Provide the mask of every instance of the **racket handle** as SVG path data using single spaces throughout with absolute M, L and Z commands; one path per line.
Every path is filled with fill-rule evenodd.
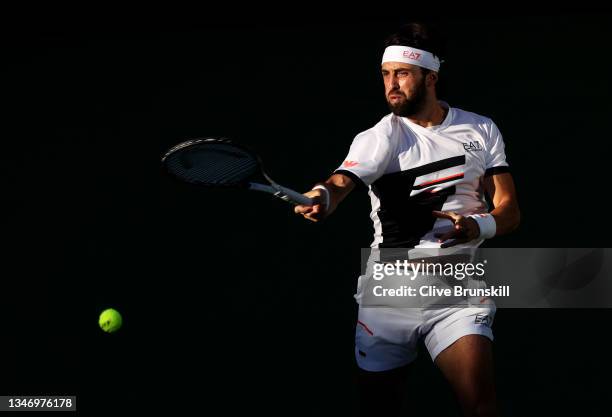
M 309 206 L 313 205 L 313 200 L 295 191 L 285 187 L 275 184 L 274 187 L 279 191 L 274 194 L 278 197 L 295 205 L 305 205 Z

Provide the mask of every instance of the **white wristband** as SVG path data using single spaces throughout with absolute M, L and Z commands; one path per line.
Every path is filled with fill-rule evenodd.
M 320 189 L 325 191 L 324 196 L 325 194 L 324 200 L 324 204 L 326 212 L 329 208 L 330 202 L 330 193 L 328 189 L 323 185 L 319 184 L 319 185 L 314 186 L 312 190 Z
M 488 239 L 494 237 L 496 234 L 496 222 L 494 217 L 489 213 L 484 213 L 482 214 L 476 214 L 465 216 L 473 219 L 477 222 L 480 230 L 480 238 Z

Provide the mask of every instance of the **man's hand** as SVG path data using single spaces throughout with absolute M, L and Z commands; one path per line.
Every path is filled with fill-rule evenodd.
M 325 199 L 324 190 L 320 189 L 316 189 L 303 194 L 305 196 L 313 199 L 313 206 L 299 205 L 295 206 L 294 211 L 297 214 L 301 214 L 305 218 L 314 222 L 317 222 L 323 219 L 327 214 L 325 210 L 325 205 L 324 203 Z
M 453 229 L 446 233 L 436 233 L 435 236 L 441 244 L 441 248 L 445 248 L 453 246 L 473 240 L 480 236 L 480 230 L 477 222 L 471 218 L 462 216 L 452 211 L 433 211 L 432 213 L 434 217 L 447 219 L 453 221 Z
M 312 190 L 303 195 L 313 199 L 313 206 L 299 205 L 294 208 L 295 213 L 302 215 L 307 219 L 314 222 L 322 220 L 333 213 L 343 199 L 355 188 L 355 184 L 348 176 L 341 174 L 334 174 L 323 183 L 319 184 Z M 326 191 L 318 187 L 323 186 L 330 195 L 325 195 Z M 326 201 L 328 205 L 326 208 Z

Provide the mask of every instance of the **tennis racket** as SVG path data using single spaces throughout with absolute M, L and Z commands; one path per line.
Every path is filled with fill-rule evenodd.
M 189 140 L 172 147 L 162 158 L 162 164 L 171 175 L 182 181 L 193 184 L 212 187 L 229 187 L 242 188 L 269 193 L 283 200 L 296 205 L 313 205 L 313 200 L 304 196 L 300 193 L 275 183 L 266 173 L 263 169 L 261 158 L 252 151 L 227 139 L 206 138 Z M 264 182 L 255 182 L 258 177 L 262 178 Z

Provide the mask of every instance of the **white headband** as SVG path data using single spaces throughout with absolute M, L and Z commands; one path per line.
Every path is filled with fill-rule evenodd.
M 398 45 L 393 45 L 386 48 L 382 59 L 382 63 L 389 62 L 401 62 L 419 66 L 438 72 L 440 65 L 440 60 L 429 52 L 422 50 L 410 47 Z

